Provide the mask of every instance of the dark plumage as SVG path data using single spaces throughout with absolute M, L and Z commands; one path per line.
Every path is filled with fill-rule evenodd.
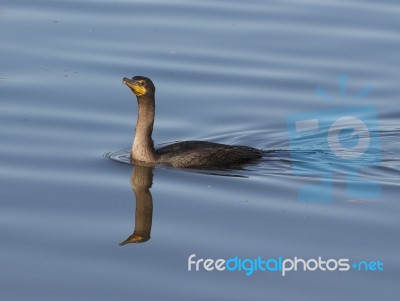
M 151 136 L 153 128 L 155 112 L 155 87 L 152 81 L 146 77 L 136 76 L 131 79 L 124 78 L 123 83 L 127 85 L 137 97 L 138 107 L 138 117 L 136 127 L 134 140 L 131 154 L 132 160 L 152 165 L 161 164 L 168 165 L 174 167 L 197 167 L 201 168 L 214 167 L 225 167 L 242 163 L 262 157 L 262 151 L 257 149 L 245 146 L 241 146 L 227 145 L 203 141 L 188 141 L 175 143 L 155 150 Z

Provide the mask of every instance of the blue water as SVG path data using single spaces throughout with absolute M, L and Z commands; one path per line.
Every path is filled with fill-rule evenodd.
M 400 231 L 399 206 L 400 137 L 398 97 L 399 93 L 400 5 L 395 1 L 325 1 L 319 0 L 281 1 L 117 1 L 97 0 L 75 1 L 19 1 L 3 0 L 0 4 L 0 184 L 1 247 L 0 252 L 0 292 L 3 300 L 369 300 L 398 300 Z M 126 156 L 133 137 L 137 106 L 134 96 L 122 83 L 122 78 L 142 74 L 153 79 L 157 88 L 155 131 L 152 136 L 157 146 L 171 141 L 204 140 L 262 148 L 266 154 L 262 160 L 238 169 L 210 170 L 185 170 L 162 167 L 142 170 L 148 176 L 138 176 Z M 377 113 L 360 116 L 367 123 L 377 122 L 371 135 L 379 138 L 370 155 L 349 161 L 337 159 L 326 145 L 327 127 L 320 134 L 306 133 L 291 142 L 287 124 L 289 116 L 316 111 L 321 121 L 339 106 L 375 106 Z M 263 257 L 348 258 L 352 261 L 379 260 L 384 263 L 384 271 L 290 272 L 284 278 L 278 273 L 259 271 L 248 277 L 242 272 L 188 272 L 187 259 L 194 252 L 198 258 Z M 151 238 L 144 243 L 117 245 L 133 233 L 141 220 L 151 220 Z M 348 148 L 359 142 L 351 133 L 343 133 Z M 153 186 L 138 193 L 133 185 L 141 180 Z M 341 74 L 347 74 L 346 98 L 341 85 Z M 373 89 L 358 100 L 352 100 L 367 86 Z M 315 93 L 318 86 L 327 92 L 328 98 Z M 312 189 L 304 200 L 298 196 L 308 188 Z M 362 166 L 354 178 L 354 166 Z M 349 194 L 349 184 L 357 195 Z

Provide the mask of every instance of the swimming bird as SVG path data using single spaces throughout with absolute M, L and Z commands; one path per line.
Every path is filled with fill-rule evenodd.
M 131 151 L 131 158 L 133 162 L 143 163 L 147 165 L 167 165 L 172 167 L 187 168 L 204 168 L 227 167 L 243 163 L 260 158 L 263 154 L 261 150 L 246 146 L 228 145 L 204 141 L 187 141 L 175 143 L 156 149 L 152 139 L 152 134 L 155 115 L 155 86 L 151 79 L 143 76 L 135 76 L 131 79 L 127 78 L 123 78 L 123 83 L 130 88 L 137 98 L 138 108 L 138 114 L 134 139 Z

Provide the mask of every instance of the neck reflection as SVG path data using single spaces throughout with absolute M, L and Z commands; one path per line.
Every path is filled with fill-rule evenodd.
M 152 222 L 153 203 L 152 196 L 150 190 L 152 185 L 153 175 L 153 168 L 144 166 L 134 166 L 132 173 L 130 182 L 135 196 L 136 201 L 135 220 L 135 226 L 133 234 L 129 236 L 126 240 L 120 243 L 121 246 L 131 243 L 142 243 L 148 241 L 150 238 Z

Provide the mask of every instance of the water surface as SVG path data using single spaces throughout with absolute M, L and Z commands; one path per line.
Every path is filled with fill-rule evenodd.
M 399 172 L 399 93 L 400 7 L 396 1 L 325 1 L 313 0 L 291 1 L 115 1 L 97 0 L 75 1 L 5 1 L 0 4 L 0 139 L 0 178 L 1 268 L 0 287 L 3 298 L 9 300 L 171 300 L 395 300 L 400 273 L 398 180 Z M 154 138 L 156 144 L 193 139 L 254 146 L 267 151 L 263 160 L 236 170 L 211 171 L 153 168 L 151 189 L 152 208 L 151 239 L 141 244 L 118 245 L 134 232 L 136 201 L 131 185 L 134 168 L 129 164 L 119 164 L 106 156 L 130 147 L 136 118 L 136 102 L 132 94 L 121 82 L 123 77 L 141 74 L 152 78 L 157 86 L 157 108 Z M 360 171 L 360 177 L 381 186 L 380 198 L 360 199 L 347 196 L 349 166 L 335 163 L 332 200 L 325 202 L 299 202 L 297 193 L 306 186 L 318 183 L 320 175 L 331 171 L 331 156 L 320 147 L 318 136 L 305 136 L 303 141 L 316 142 L 315 148 L 295 148 L 313 175 L 293 174 L 286 120 L 292 114 L 363 104 L 376 106 L 381 161 Z M 283 277 L 276 273 L 256 273 L 249 277 L 240 272 L 187 272 L 187 257 L 194 253 L 203 258 L 256 257 L 348 258 L 352 260 L 382 260 L 385 268 L 383 272 L 296 272 Z M 347 99 L 340 99 L 339 74 L 348 74 Z M 339 103 L 329 103 L 314 92 L 317 87 L 324 87 Z M 368 84 L 374 89 L 355 104 L 350 99 Z

